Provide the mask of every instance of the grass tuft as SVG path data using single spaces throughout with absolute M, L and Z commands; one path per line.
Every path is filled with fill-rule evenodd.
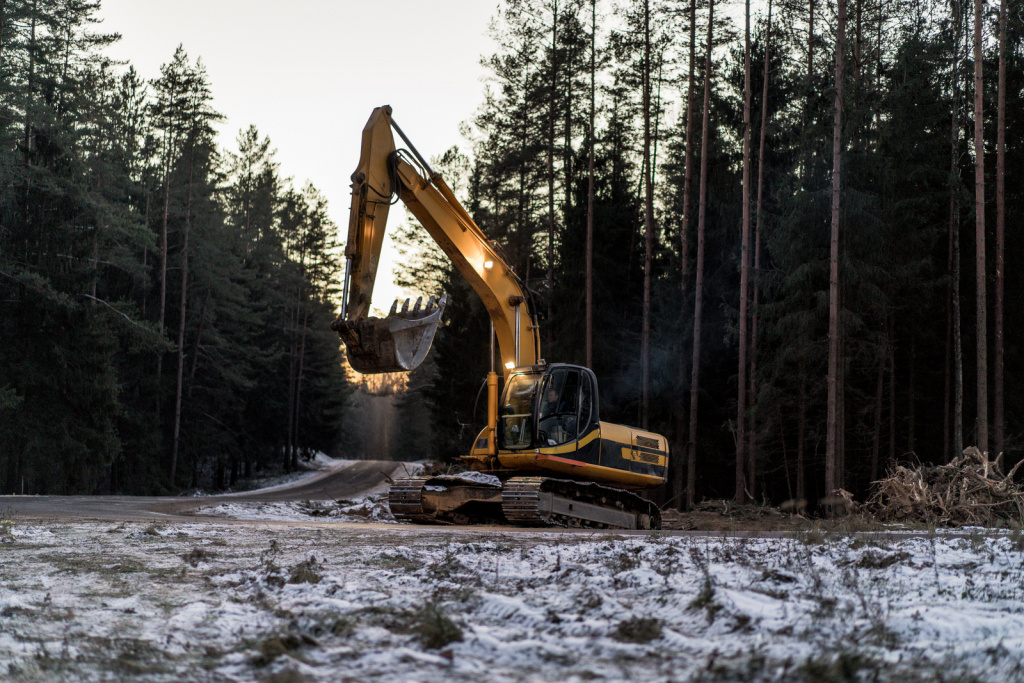
M 647 643 L 661 637 L 663 625 L 660 620 L 652 618 L 632 618 L 619 623 L 612 637 L 621 642 L 636 643 Z
M 184 561 L 192 567 L 197 567 L 199 563 L 209 561 L 213 556 L 213 554 L 198 546 L 193 548 L 190 552 L 182 556 Z
M 293 584 L 301 583 L 312 584 L 320 583 L 322 577 L 319 570 L 321 565 L 313 554 L 308 559 L 299 563 L 292 569 L 287 582 Z
M 463 633 L 460 627 L 451 620 L 436 603 L 426 603 L 417 615 L 414 631 L 422 645 L 428 649 L 438 649 L 446 646 L 453 642 L 461 642 L 463 638 Z

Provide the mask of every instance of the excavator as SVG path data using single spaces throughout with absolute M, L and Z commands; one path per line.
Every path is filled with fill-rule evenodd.
M 331 325 L 345 345 L 350 366 L 359 373 L 407 372 L 418 366 L 427 355 L 447 302 L 446 295 L 400 306 L 397 299 L 385 318 L 370 317 L 370 304 L 390 206 L 401 200 L 479 296 L 491 320 L 490 367 L 486 377 L 487 422 L 462 460 L 469 471 L 462 474 L 396 479 L 389 489 L 389 507 L 398 521 L 458 524 L 492 522 L 525 525 L 633 529 L 658 529 L 661 523 L 658 506 L 636 494 L 665 483 L 669 456 L 666 438 L 655 433 L 601 421 L 597 378 L 590 369 L 577 365 L 547 362 L 542 358 L 537 311 L 531 293 L 502 255 L 501 247 L 482 232 L 439 173 L 435 173 L 393 119 L 391 106 L 375 107 L 362 133 L 360 161 L 354 173 L 341 312 Z M 393 132 L 399 135 L 407 148 L 396 148 Z

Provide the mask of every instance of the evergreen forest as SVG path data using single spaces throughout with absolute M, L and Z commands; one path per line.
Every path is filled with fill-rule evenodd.
M 860 498 L 893 461 L 945 462 L 969 444 L 1019 461 L 1022 442 L 1024 299 L 1022 217 L 1024 207 L 1024 6 L 1018 0 L 798 0 L 718 3 L 713 0 L 501 0 L 491 24 L 494 52 L 480 56 L 488 74 L 477 109 L 463 124 L 465 142 L 431 159 L 531 290 L 539 312 L 545 359 L 591 366 L 599 380 L 602 420 L 640 426 L 669 437 L 671 477 L 658 502 L 686 507 L 708 498 L 814 502 L 841 488 Z M 97 31 L 98 0 L 0 0 L 0 491 L 42 493 L 166 493 L 191 487 L 221 489 L 267 465 L 289 469 L 315 450 L 338 452 L 362 431 L 390 430 L 376 458 L 458 460 L 485 422 L 481 386 L 488 368 L 488 318 L 472 291 L 412 220 L 391 219 L 406 254 L 397 274 L 401 285 L 425 295 L 448 292 L 449 304 L 428 361 L 404 378 L 374 383 L 394 414 L 370 421 L 350 419 L 368 385 L 346 371 L 330 322 L 340 303 L 343 272 L 338 229 L 319 190 L 281 178 L 270 141 L 251 126 L 230 143 L 215 139 L 216 102 L 201 60 L 179 49 L 151 81 L 103 56 L 116 36 Z M 396 120 L 413 130 L 414 112 L 395 111 Z
M 203 63 L 179 48 L 149 82 L 128 65 L 111 63 L 103 49 L 118 37 L 98 31 L 99 2 L 76 0 L 6 0 L 0 3 L 0 491 L 49 494 L 177 492 L 190 487 L 222 489 L 270 464 L 290 472 L 311 451 L 336 449 L 349 387 L 332 330 L 339 269 L 336 227 L 316 186 L 297 188 L 280 176 L 269 140 L 251 126 L 226 147 L 217 144 L 213 127 L 219 117 Z

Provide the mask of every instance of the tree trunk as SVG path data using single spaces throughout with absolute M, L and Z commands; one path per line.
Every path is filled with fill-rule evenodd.
M 196 338 L 193 354 L 191 359 L 189 375 L 189 388 L 186 398 L 191 399 L 198 359 L 208 306 L 212 290 L 208 288 L 204 298 L 200 313 Z
M 878 472 L 880 445 L 881 433 L 881 423 L 884 383 L 885 358 L 884 347 L 879 349 L 879 359 L 874 411 L 874 424 L 872 444 L 871 467 L 870 482 L 878 481 Z
M 858 86 L 860 84 L 862 76 L 862 8 L 863 0 L 856 0 L 855 11 L 855 35 L 854 58 L 854 71 L 853 76 Z
M 892 333 L 893 324 L 890 318 L 887 335 L 889 359 L 889 462 L 895 461 L 896 453 L 896 403 L 895 388 L 896 384 L 895 377 L 895 355 L 896 351 Z
M 744 59 L 744 100 L 743 115 L 744 129 L 742 155 L 742 206 L 739 321 L 739 352 L 737 390 L 737 425 L 734 499 L 738 503 L 746 502 L 746 474 L 745 467 L 747 434 L 746 429 L 747 396 L 748 312 L 749 281 L 750 215 L 750 134 L 751 100 L 750 55 L 750 0 L 746 0 L 745 8 Z
M 750 389 L 749 406 L 750 410 L 747 465 L 748 485 L 751 495 L 755 495 L 755 484 L 757 465 L 757 450 L 756 427 L 754 420 L 756 414 L 759 311 L 759 284 L 761 264 L 762 221 L 766 135 L 768 119 L 768 88 L 769 82 L 772 15 L 772 0 L 769 0 L 767 23 L 765 38 L 765 56 L 762 95 L 761 125 L 759 142 L 757 194 L 755 218 L 753 304 L 750 345 Z
M 31 125 L 32 96 L 34 88 L 36 41 L 37 11 L 38 0 L 33 0 L 30 21 L 30 37 L 27 51 L 28 59 L 28 69 L 26 85 L 24 112 L 24 145 L 25 165 L 30 166 L 31 138 Z M 26 199 L 27 197 L 28 184 L 26 181 Z
M 165 132 L 164 191 L 164 198 L 161 225 L 160 293 L 158 327 L 158 334 L 163 338 L 166 314 L 167 272 L 168 252 L 168 234 L 169 202 L 172 161 L 172 155 L 174 144 L 174 136 L 169 132 Z M 158 350 L 156 375 L 157 387 L 156 395 L 157 401 L 157 413 L 160 413 L 161 398 L 160 381 L 162 376 L 163 352 Z
M 0 76 L 3 72 L 4 49 L 6 44 L 4 41 L 5 32 L 7 27 L 7 23 L 5 20 L 5 13 L 7 0 L 0 0 Z M 1 116 L 4 112 L 0 111 Z
M 846 0 L 838 0 L 838 19 L 836 35 L 835 112 L 833 135 L 833 158 L 830 251 L 829 308 L 828 406 L 825 469 L 825 480 L 826 496 L 841 486 L 843 475 L 837 465 L 841 455 L 837 450 L 841 440 L 838 410 L 841 387 L 840 373 L 839 246 L 841 174 L 842 154 L 842 118 L 844 63 L 844 42 L 846 26 Z
M 799 393 L 798 398 L 798 433 L 797 456 L 797 482 L 795 495 L 798 500 L 806 500 L 806 481 L 805 476 L 807 417 L 807 399 L 806 376 L 804 353 L 802 346 L 805 340 L 801 340 L 801 347 L 798 352 Z
M 292 470 L 292 450 L 294 428 L 295 402 L 296 357 L 298 344 L 296 336 L 298 321 L 298 305 L 296 305 L 293 312 L 289 314 L 290 319 L 289 362 L 288 391 L 288 414 L 287 431 L 284 452 L 284 470 L 289 474 Z
M 950 153 L 950 206 L 949 229 L 950 273 L 950 293 L 953 377 L 953 451 L 946 450 L 943 455 L 944 463 L 963 452 L 963 377 L 960 300 L 960 172 L 958 160 L 960 128 L 959 114 L 961 107 L 961 96 L 959 71 L 961 31 L 964 19 L 959 15 L 959 4 L 953 3 L 954 20 L 956 24 L 954 34 L 954 57 L 952 67 L 953 110 L 951 120 Z
M 697 259 L 695 287 L 694 332 L 691 377 L 691 391 L 689 433 L 687 460 L 687 507 L 692 509 L 695 501 L 696 445 L 698 410 L 703 287 L 708 161 L 711 60 L 713 29 L 714 0 L 709 0 L 709 7 L 704 82 L 700 183 L 698 206 L 698 232 Z
M 174 489 L 179 448 L 182 400 L 184 356 L 184 341 L 186 322 L 187 290 L 187 283 L 189 271 L 189 251 L 190 219 L 193 188 L 195 139 L 193 138 L 189 161 L 189 172 L 182 252 L 181 294 L 180 299 L 180 319 L 177 346 L 177 367 L 176 390 L 171 464 L 170 471 L 170 487 Z
M 585 268 L 586 286 L 586 313 L 585 350 L 586 366 L 593 369 L 593 259 L 594 203 L 595 189 L 594 166 L 596 92 L 596 0 L 591 0 L 592 18 L 591 55 L 590 66 L 591 86 L 589 120 L 588 179 Z
M 984 175 L 983 88 L 983 61 L 982 38 L 984 0 L 975 0 L 974 45 L 974 135 L 975 157 L 975 212 L 976 234 L 976 356 L 977 446 L 983 452 L 988 452 L 987 337 L 986 258 Z
M 653 245 L 653 192 L 652 181 L 650 101 L 651 83 L 649 1 L 645 0 L 644 7 L 644 64 L 643 79 L 644 137 L 645 197 L 644 220 L 645 227 L 644 244 L 645 251 L 642 320 L 641 355 L 642 376 L 641 381 L 641 429 L 648 429 L 649 411 L 650 345 L 650 319 Z
M 304 369 L 304 358 L 308 325 L 309 308 L 308 303 L 304 303 L 303 324 L 299 352 L 295 391 L 294 408 L 292 455 L 292 470 L 298 470 L 298 454 L 300 442 L 299 435 L 299 428 L 301 412 L 301 393 Z
M 547 306 L 548 320 L 553 319 L 554 269 L 554 232 L 555 228 L 554 209 L 554 165 L 555 115 L 555 103 L 557 92 L 557 35 L 558 5 L 556 0 L 554 6 L 552 24 L 552 34 L 551 57 L 552 61 L 548 124 L 549 124 L 547 157 L 548 191 L 548 236 L 547 255 L 548 259 L 547 270 L 548 302 Z
M 999 48 L 997 118 L 996 204 L 995 304 L 994 317 L 994 407 L 993 423 L 994 431 L 994 453 L 999 454 L 1004 452 L 1004 318 L 1004 263 L 1005 241 L 1005 136 L 1007 20 L 1006 13 L 1007 0 L 1001 0 L 999 19 Z
M 815 36 L 814 32 L 815 22 L 815 0 L 809 0 L 809 7 L 808 30 L 808 46 L 807 69 L 807 73 L 808 89 L 812 86 L 814 67 L 813 57 L 814 53 L 814 44 Z
M 688 235 L 690 222 L 693 155 L 692 143 L 693 93 L 695 85 L 695 67 L 696 13 L 696 0 L 690 0 L 690 34 L 688 82 L 686 104 L 685 147 L 685 159 L 682 226 L 680 231 L 681 249 L 681 282 L 682 302 L 685 307 L 689 274 L 688 244 Z
M 915 384 L 916 358 L 916 341 L 912 339 L 911 342 L 909 368 L 908 393 L 908 453 L 915 453 L 915 431 L 916 423 L 915 400 L 916 388 Z
M 689 276 L 689 229 L 691 218 L 691 197 L 693 158 L 693 117 L 696 53 L 695 47 L 696 39 L 696 0 L 690 0 L 690 32 L 688 82 L 686 98 L 685 150 L 682 223 L 680 228 L 681 282 L 680 310 L 684 312 L 687 299 Z M 693 503 L 691 495 L 683 496 L 683 480 L 693 476 L 684 477 L 683 458 L 677 458 L 677 483 L 675 493 L 678 508 L 682 508 Z M 686 361 L 683 350 L 686 346 L 680 342 L 680 374 L 685 375 Z M 686 425 L 681 414 L 679 420 L 680 440 L 686 433 Z M 682 400 L 679 407 L 682 411 Z M 685 380 L 681 375 L 680 380 Z

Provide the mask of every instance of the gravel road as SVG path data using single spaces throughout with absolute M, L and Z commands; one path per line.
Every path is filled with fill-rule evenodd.
M 84 496 L 0 496 L 0 513 L 27 519 L 63 519 L 129 521 L 158 520 L 174 521 L 195 520 L 196 516 L 188 514 L 196 508 L 222 502 L 274 502 L 308 500 L 334 500 L 354 497 L 383 483 L 387 477 L 404 476 L 402 463 L 368 460 L 364 461 L 345 461 L 292 483 L 262 490 L 214 496 L 188 497 Z

